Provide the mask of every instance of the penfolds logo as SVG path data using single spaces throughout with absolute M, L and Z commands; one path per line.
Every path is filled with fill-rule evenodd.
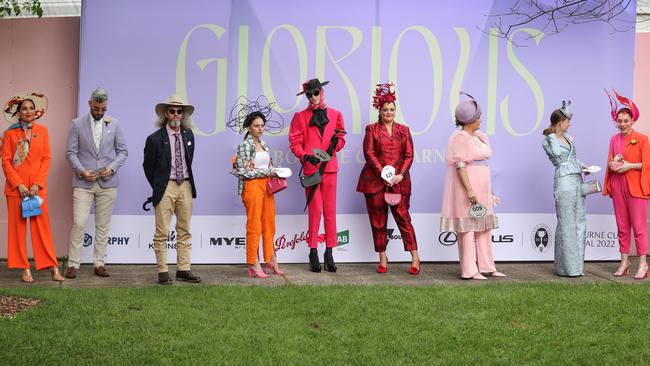
M 304 231 L 299 234 L 294 234 L 294 236 L 289 238 L 284 234 L 279 237 L 275 240 L 275 251 L 291 248 L 289 249 L 294 250 L 297 245 L 304 241 L 306 242 L 309 233 Z

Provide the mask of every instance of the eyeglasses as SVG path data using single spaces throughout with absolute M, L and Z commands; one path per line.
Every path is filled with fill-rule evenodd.
M 309 92 L 305 93 L 305 94 L 308 99 L 312 98 L 312 96 L 319 96 L 320 92 L 320 91 L 317 90 L 312 93 L 307 93 Z
M 174 115 L 175 114 L 180 115 L 184 113 L 183 109 L 168 109 L 168 111 L 167 111 L 170 115 Z

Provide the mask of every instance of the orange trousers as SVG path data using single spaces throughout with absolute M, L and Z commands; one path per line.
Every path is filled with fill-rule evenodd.
M 30 268 L 27 252 L 26 239 L 27 219 L 22 218 L 21 209 L 22 197 L 7 196 L 8 220 L 8 268 Z M 41 208 L 42 214 L 30 218 L 30 227 L 34 258 L 37 270 L 58 266 L 51 233 L 48 209 L 48 200 L 46 196 L 41 196 L 44 200 Z
M 256 179 L 246 180 L 242 194 L 242 198 L 246 211 L 247 216 L 246 229 L 246 258 L 247 264 L 252 265 L 256 262 L 259 256 L 259 246 L 260 236 L 262 237 L 263 247 L 264 262 L 267 263 L 271 261 L 274 249 L 273 243 L 275 232 L 275 210 L 274 195 L 268 192 L 267 187 L 267 183 L 270 178 L 258 178 Z

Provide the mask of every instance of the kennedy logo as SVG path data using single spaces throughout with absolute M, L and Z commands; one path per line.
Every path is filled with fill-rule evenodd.
M 536 252 L 541 253 L 545 252 L 549 248 L 550 238 L 552 234 L 551 230 L 545 225 L 541 224 L 533 229 L 531 236 L 531 240 L 533 247 Z
M 107 244 L 110 246 L 128 246 L 130 241 L 130 237 L 108 237 L 107 240 Z M 84 235 L 83 245 L 84 247 L 88 247 L 92 245 L 93 243 L 93 238 L 90 234 L 86 233 Z
M 167 245 L 167 249 L 171 249 L 176 250 L 177 248 L 177 244 L 176 240 L 177 236 L 175 231 L 171 230 L 168 235 L 167 242 L 166 247 Z M 154 244 L 153 242 L 148 244 L 148 249 L 154 249 Z M 190 247 L 192 246 L 190 242 Z
M 244 237 L 211 237 L 210 239 L 209 246 L 220 246 L 224 245 L 228 246 L 239 247 L 245 246 L 246 242 Z
M 400 240 L 402 239 L 401 235 L 395 234 L 394 235 L 395 229 L 393 228 L 388 228 L 387 231 L 387 244 L 391 239 Z
M 337 233 L 337 246 L 341 246 L 349 244 L 349 230 L 345 230 Z
M 455 232 L 441 232 L 438 238 L 440 244 L 444 246 L 453 246 L 457 241 L 458 240 L 457 235 Z

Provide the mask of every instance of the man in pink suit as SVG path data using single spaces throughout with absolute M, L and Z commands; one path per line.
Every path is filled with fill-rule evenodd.
M 306 177 L 318 173 L 321 169 L 321 164 L 326 164 L 321 173 L 321 183 L 304 189 L 308 198 L 308 234 L 307 242 L 310 249 L 310 270 L 319 273 L 321 269 L 317 251 L 321 213 L 324 221 L 326 249 L 324 257 L 324 268 L 330 272 L 336 272 L 337 267 L 334 262 L 331 249 L 337 245 L 336 208 L 336 190 L 338 166 L 336 155 L 345 145 L 344 134 L 344 124 L 342 114 L 337 110 L 327 107 L 325 102 L 323 86 L 327 85 L 329 81 L 321 82 L 316 78 L 303 83 L 302 91 L 296 95 L 305 94 L 308 100 L 308 107 L 302 111 L 295 113 L 290 126 L 289 137 L 290 146 L 293 153 L 303 165 L 303 172 Z M 322 162 L 315 156 L 314 149 L 327 151 L 331 144 L 333 148 L 331 160 L 327 162 Z

